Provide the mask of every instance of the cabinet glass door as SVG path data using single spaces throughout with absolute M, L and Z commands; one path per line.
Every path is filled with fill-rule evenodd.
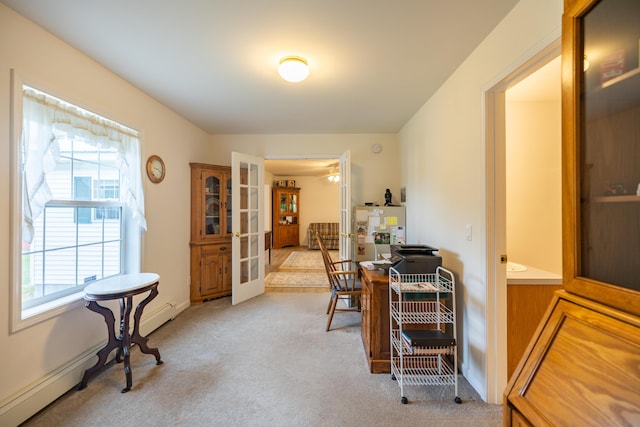
M 640 291 L 640 182 L 640 0 L 603 0 L 596 3 L 582 18 L 583 55 L 585 60 L 581 78 L 582 117 L 577 161 L 579 172 L 579 259 L 578 275 L 586 278 Z
M 288 194 L 283 192 L 279 194 L 279 199 L 280 199 L 279 203 L 280 209 L 280 214 L 284 214 L 283 215 L 287 213 L 287 211 L 288 197 L 287 199 Z
M 220 234 L 221 216 L 220 201 L 220 179 L 215 176 L 210 176 L 205 179 L 205 229 L 204 231 L 205 235 L 213 235 Z
M 297 195 L 295 194 L 291 194 L 290 197 L 290 207 L 289 212 L 293 214 L 297 213 Z

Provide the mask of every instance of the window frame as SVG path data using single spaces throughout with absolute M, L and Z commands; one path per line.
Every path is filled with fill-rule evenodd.
M 12 334 L 63 314 L 84 306 L 84 289 L 28 309 L 22 308 L 22 193 L 21 147 L 23 110 L 23 85 L 37 88 L 59 99 L 70 99 L 77 107 L 84 108 L 72 97 L 62 94 L 41 83 L 28 78 L 11 68 L 10 142 L 10 205 L 9 209 L 10 223 L 9 243 L 10 247 L 9 266 L 10 287 L 9 306 L 9 333 Z M 123 208 L 122 229 L 123 248 L 121 255 L 121 272 L 126 273 L 140 272 L 141 268 L 141 253 L 143 228 L 136 221 L 130 221 L 131 213 L 125 214 Z M 142 132 L 138 132 L 138 157 L 137 172 L 142 172 Z M 109 116 L 96 113 L 103 117 Z

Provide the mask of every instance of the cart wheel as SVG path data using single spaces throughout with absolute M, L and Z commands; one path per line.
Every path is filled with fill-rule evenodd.
M 391 377 L 391 379 L 395 381 L 396 379 L 395 374 L 392 374 Z
M 460 404 L 462 403 L 462 399 L 460 397 L 456 396 L 454 400 L 456 402 L 454 403 Z
M 401 402 L 402 404 L 406 404 L 408 403 L 408 399 L 404 396 L 401 397 Z

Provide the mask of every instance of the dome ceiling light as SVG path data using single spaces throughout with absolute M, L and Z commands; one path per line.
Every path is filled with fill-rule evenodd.
M 287 81 L 296 83 L 305 80 L 309 74 L 309 70 L 307 61 L 301 57 L 293 56 L 289 56 L 281 59 L 278 69 L 280 76 Z

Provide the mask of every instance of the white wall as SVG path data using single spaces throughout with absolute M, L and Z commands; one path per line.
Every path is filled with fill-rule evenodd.
M 148 229 L 143 236 L 142 270 L 160 273 L 159 295 L 146 307 L 142 325 L 153 328 L 189 305 L 189 281 L 190 161 L 213 162 L 217 160 L 207 134 L 92 60 L 0 4 L 0 127 L 2 131 L 0 165 L 0 228 L 0 272 L 0 346 L 3 350 L 0 366 L 0 425 L 15 425 L 79 382 L 84 369 L 95 363 L 96 346 L 106 339 L 104 319 L 80 305 L 66 313 L 16 333 L 9 334 L 9 276 L 10 250 L 8 238 L 10 227 L 10 148 L 9 144 L 10 104 L 10 68 L 14 69 L 32 85 L 143 132 L 142 143 L 143 162 L 151 153 L 162 156 L 167 166 L 167 177 L 163 183 L 154 185 L 145 178 L 145 204 Z
M 555 273 L 562 274 L 561 185 L 561 101 L 531 102 L 522 102 L 510 101 L 507 90 L 506 123 L 506 164 L 507 252 L 510 260 Z
M 494 328 L 493 319 L 496 313 L 487 313 L 487 307 L 494 304 L 487 299 L 494 294 L 487 284 L 486 211 L 486 166 L 484 124 L 484 93 L 490 84 L 506 76 L 532 55 L 531 50 L 554 34 L 559 34 L 563 4 L 562 0 L 521 0 L 507 16 L 450 77 L 405 126 L 400 133 L 402 184 L 406 186 L 408 241 L 430 244 L 440 249 L 444 265 L 456 274 L 458 294 L 458 331 L 459 352 L 463 374 L 484 399 L 493 403 L 501 402 L 505 384 L 494 380 L 496 374 L 489 358 L 496 356 L 492 347 Z M 472 241 L 465 239 L 467 223 L 473 227 Z

